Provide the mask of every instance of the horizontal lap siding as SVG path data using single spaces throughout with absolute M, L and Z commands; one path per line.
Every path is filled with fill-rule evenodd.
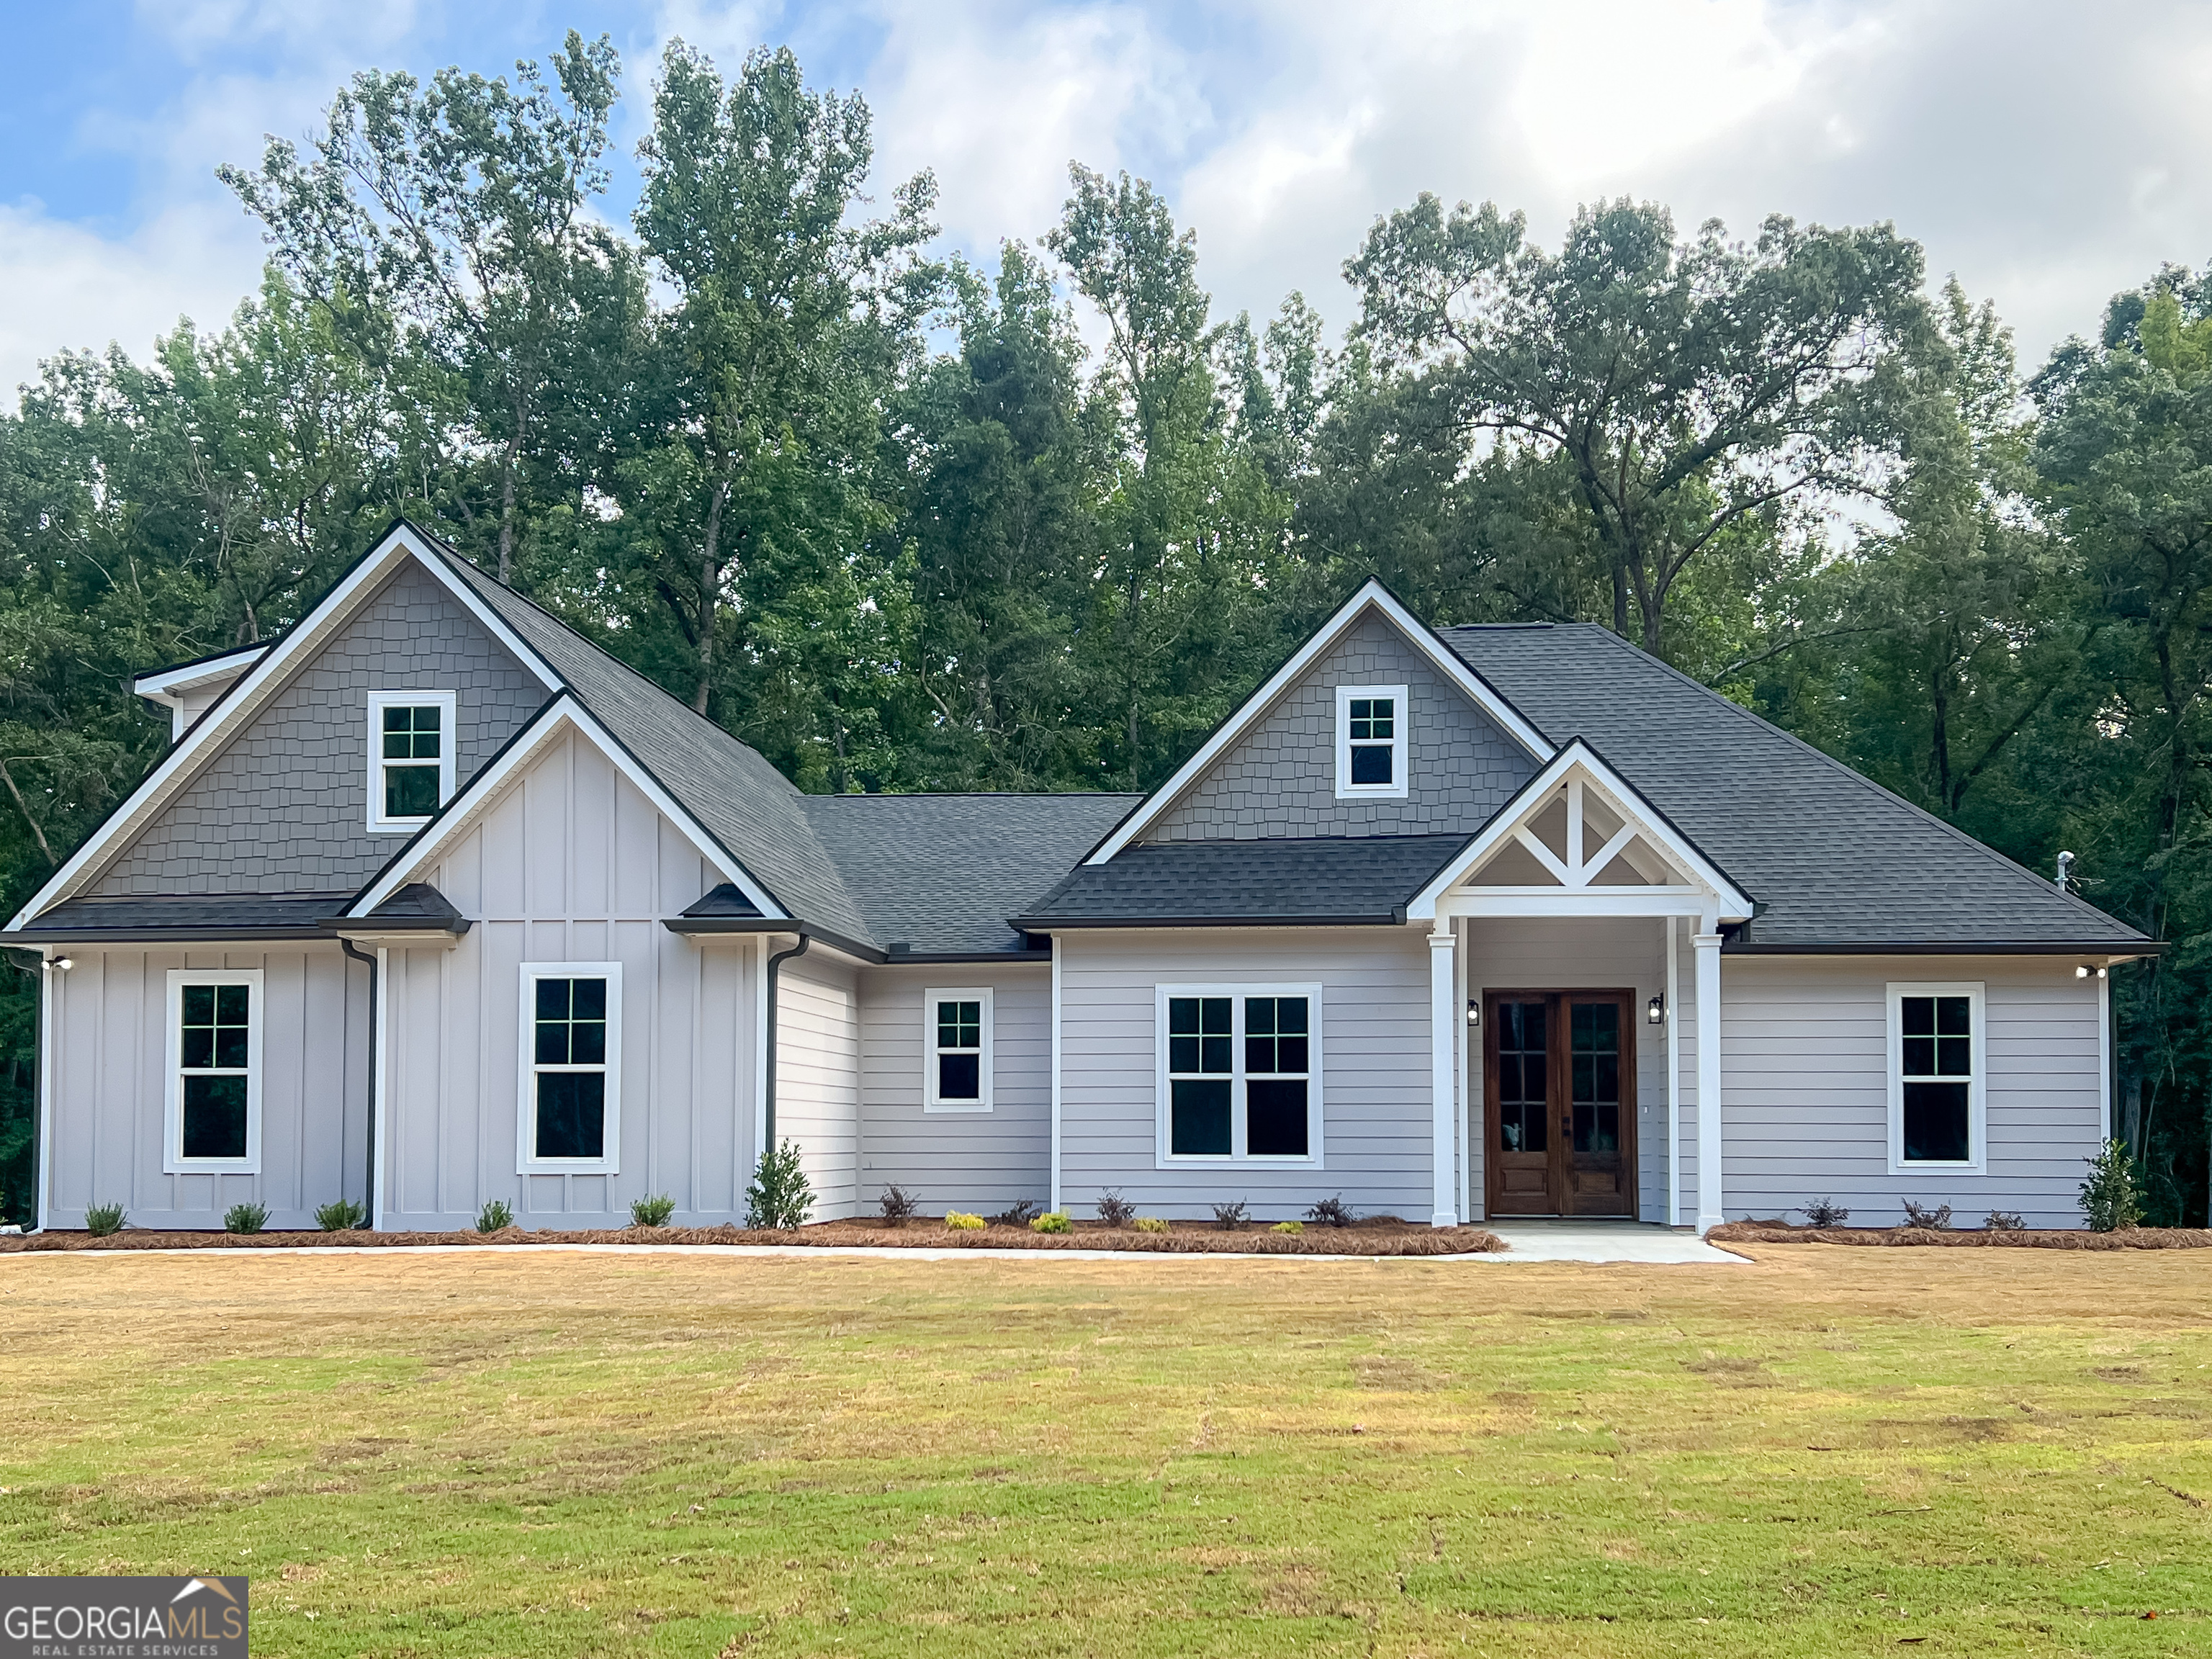
M 858 1211 L 860 1124 L 860 1054 L 858 972 L 834 957 L 795 957 L 780 969 L 778 988 L 776 1138 L 797 1142 L 814 1197 L 812 1219 L 825 1220 L 848 1218 Z
M 1048 1202 L 1050 1123 L 1050 970 L 1048 967 L 947 964 L 927 968 L 867 969 L 861 976 L 861 1206 L 872 1210 L 888 1184 L 896 1184 L 930 1215 L 951 1208 L 988 1213 L 1003 1210 L 1024 1199 Z M 925 1043 L 923 993 L 932 988 L 984 987 L 994 990 L 993 1108 L 988 1113 L 924 1112 Z
M 216 1229 L 228 1206 L 247 1201 L 268 1206 L 271 1228 L 313 1227 L 314 1209 L 339 1197 L 364 1198 L 368 1127 L 368 976 L 332 944 L 289 949 L 210 945 L 176 949 L 73 951 L 74 969 L 46 975 L 55 1002 L 52 1052 L 46 1057 L 53 1086 L 48 1225 L 79 1228 L 90 1205 L 122 1202 L 136 1227 Z M 260 1174 L 172 1174 L 164 1172 L 168 970 L 188 968 L 262 970 Z
M 1061 937 L 1062 1169 L 1064 1201 L 1073 1213 L 1089 1213 L 1104 1188 L 1116 1188 L 1142 1211 L 1176 1218 L 1206 1218 L 1214 1202 L 1246 1199 L 1261 1219 L 1295 1218 L 1319 1198 L 1339 1193 L 1357 1209 L 1425 1218 L 1432 1207 L 1428 945 L 1419 931 L 1370 929 L 1280 930 L 1071 933 Z M 1322 986 L 1323 1165 L 1286 1168 L 1232 1164 L 1158 1168 L 1155 1050 L 1155 988 L 1161 983 L 1319 983 Z
M 2080 1225 L 2077 1188 L 2100 1138 L 2099 981 L 2075 980 L 2071 963 L 2060 958 L 1735 959 L 1724 961 L 1723 1056 L 1725 1112 L 1724 1207 L 1729 1217 L 1785 1213 L 1823 1196 L 1850 1208 L 1854 1220 L 1879 1225 L 1901 1219 L 1903 1198 L 1929 1206 L 1950 1203 L 1961 1224 L 1976 1224 L 1992 1208 L 2021 1212 L 2032 1224 Z M 1985 985 L 1988 1141 L 1985 1174 L 1888 1173 L 1886 987 L 1889 982 L 1979 981 Z
M 1634 994 L 1630 1012 L 1636 1049 L 1638 1196 L 1641 1218 L 1664 1221 L 1667 1117 L 1666 1029 L 1644 1023 L 1645 1004 L 1665 988 L 1665 921 L 1653 919 L 1478 919 L 1468 921 L 1468 996 L 1514 989 L 1630 988 Z M 1480 1098 L 1483 1084 L 1482 1048 L 1479 1038 L 1469 1045 L 1474 1121 L 1484 1127 L 1471 1139 L 1479 1152 L 1490 1143 Z M 1481 1214 L 1484 1175 L 1480 1158 L 1471 1165 L 1470 1192 L 1475 1214 Z
M 662 1193 L 676 1200 L 675 1224 L 708 1225 L 740 1219 L 752 1156 L 756 994 L 753 941 L 695 946 L 661 925 L 720 878 L 684 836 L 592 746 L 573 738 L 557 744 L 503 792 L 480 823 L 425 877 L 476 923 L 453 949 L 420 945 L 390 951 L 384 1224 L 390 1229 L 469 1226 L 489 1199 L 506 1201 L 526 1228 L 626 1225 L 633 1200 Z M 622 963 L 620 1114 L 617 1174 L 520 1176 L 516 1169 L 522 1094 L 520 966 L 525 962 L 608 961 Z

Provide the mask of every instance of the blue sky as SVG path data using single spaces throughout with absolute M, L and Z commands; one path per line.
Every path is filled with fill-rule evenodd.
M 1424 190 L 1527 209 L 1534 234 L 1553 240 L 1577 203 L 1623 193 L 1669 202 L 1684 228 L 1716 216 L 1747 234 L 1767 211 L 1830 222 L 1891 219 L 2016 325 L 2026 357 L 2094 323 L 2106 296 L 2166 262 L 2212 259 L 2212 8 L 2157 0 L 2089 6 L 2046 0 L 1579 0 L 1574 6 L 1487 0 L 1224 0 L 1179 5 L 1127 0 L 863 0 L 463 4 L 438 0 L 174 0 L 140 4 L 0 3 L 0 397 L 55 349 L 118 343 L 139 355 L 182 314 L 217 325 L 256 279 L 257 234 L 211 175 L 220 161 L 255 160 L 265 133 L 308 135 L 336 86 L 360 67 L 503 70 L 518 57 L 544 57 L 568 27 L 611 34 L 626 62 L 621 167 L 607 216 L 625 216 L 654 59 L 672 35 L 731 60 L 757 41 L 789 42 L 818 83 L 862 89 L 876 112 L 881 187 L 926 165 L 939 172 L 947 242 L 988 258 L 1002 236 L 1034 237 L 1054 218 L 1071 157 L 1153 178 L 1200 236 L 1201 272 L 1221 311 L 1269 311 L 1295 287 L 1340 325 L 1352 308 L 1337 270 L 1374 218 Z

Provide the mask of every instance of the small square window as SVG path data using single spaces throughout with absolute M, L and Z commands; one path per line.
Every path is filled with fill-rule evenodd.
M 385 692 L 372 693 L 369 769 L 369 828 L 374 831 L 412 831 L 434 817 L 454 792 L 453 725 L 458 696 L 452 692 Z

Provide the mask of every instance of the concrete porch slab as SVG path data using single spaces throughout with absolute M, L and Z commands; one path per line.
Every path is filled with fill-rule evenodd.
M 1692 1232 L 1632 1221 L 1528 1219 L 1478 1222 L 1510 1246 L 1508 1255 L 1474 1258 L 1500 1263 L 1550 1261 L 1611 1263 L 1750 1265 L 1747 1258 L 1705 1243 Z

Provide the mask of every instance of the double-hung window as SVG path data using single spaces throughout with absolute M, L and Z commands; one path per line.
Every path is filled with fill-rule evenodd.
M 259 1156 L 262 971 L 258 969 L 173 969 L 167 975 L 167 1012 L 165 1170 L 169 1172 L 258 1173 Z
M 1984 1169 L 1986 1066 L 1984 986 L 1971 982 L 1929 984 L 1893 983 L 1887 986 L 1887 1078 L 1890 1167 L 1893 1174 L 1923 1170 L 1979 1173 Z
M 924 1110 L 934 1112 L 987 1112 L 993 1109 L 994 996 L 991 988 L 932 988 L 924 992 L 922 1034 L 925 1069 Z
M 453 794 L 454 785 L 454 725 L 458 695 L 450 691 L 385 691 L 370 693 L 368 716 L 368 829 L 373 832 L 410 832 L 428 822 Z
M 1336 792 L 1338 798 L 1405 798 L 1407 793 L 1407 745 L 1408 689 L 1406 685 L 1338 686 Z
M 1316 986 L 1194 987 L 1164 986 L 1158 989 L 1159 1157 L 1163 1164 L 1189 1159 L 1319 1163 L 1321 1156 L 1320 988 Z
M 611 1173 L 617 1170 L 619 1128 L 621 964 L 615 963 L 526 963 L 521 969 L 522 1083 L 519 1143 L 519 1172 Z

